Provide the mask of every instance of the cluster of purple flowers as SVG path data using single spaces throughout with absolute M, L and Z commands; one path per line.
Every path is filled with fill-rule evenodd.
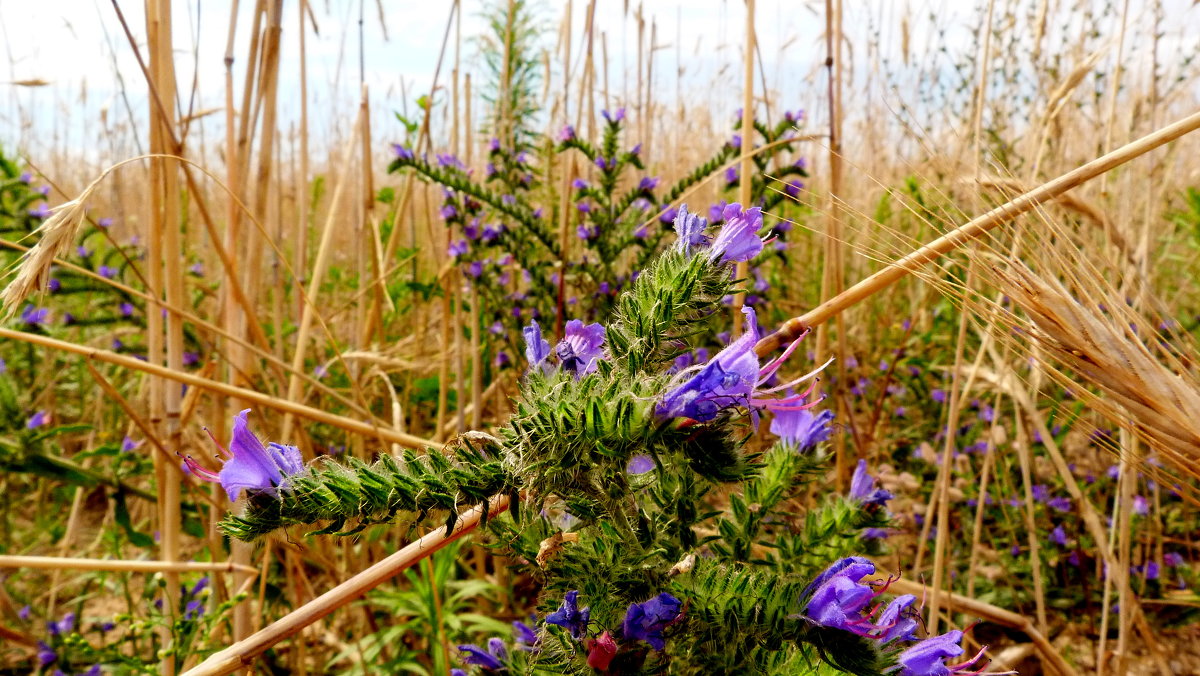
M 567 322 L 562 340 L 554 347 L 553 354 L 558 360 L 558 367 L 578 379 L 596 370 L 599 360 L 604 359 L 605 330 L 602 324 L 596 323 L 586 325 L 580 320 L 576 319 Z M 553 373 L 554 367 L 550 360 L 551 354 L 550 344 L 542 336 L 541 327 L 535 319 L 523 331 L 526 348 L 525 354 L 529 364 L 529 371 L 539 371 L 545 374 Z
M 589 632 L 591 617 L 590 607 L 579 608 L 579 590 L 567 591 L 559 608 L 545 617 L 545 624 L 561 627 L 573 641 L 580 642 L 587 655 L 587 666 L 603 671 L 608 669 L 622 648 L 636 650 L 638 643 L 644 642 L 658 653 L 665 649 L 665 631 L 680 619 L 683 605 L 680 600 L 665 592 L 643 602 L 630 604 L 618 631 Z M 458 646 L 463 662 L 468 665 L 479 666 L 486 674 L 504 670 L 509 656 L 508 648 L 502 639 L 494 637 L 487 641 L 485 648 L 472 644 Z M 540 640 L 535 629 L 520 621 L 513 623 L 517 650 L 534 651 L 539 649 Z M 452 676 L 465 676 L 466 672 L 460 669 L 453 669 Z M 619 638 L 625 645 L 618 644 Z
M 885 605 L 875 600 L 887 589 L 889 582 L 863 582 L 864 578 L 875 573 L 874 563 L 862 557 L 847 557 L 834 563 L 816 578 L 803 592 L 804 606 L 803 617 L 818 625 L 850 632 L 885 644 L 895 641 L 916 641 L 897 655 L 900 676 L 949 676 L 953 674 L 983 674 L 983 667 L 977 666 L 983 657 L 986 646 L 970 659 L 959 663 L 947 664 L 946 660 L 963 654 L 961 630 L 953 630 L 941 635 L 922 639 L 917 638 L 918 615 L 913 606 L 917 598 L 910 594 L 898 596 Z

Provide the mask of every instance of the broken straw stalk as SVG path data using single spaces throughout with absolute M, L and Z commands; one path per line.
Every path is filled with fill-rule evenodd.
M 756 343 L 756 353 L 763 356 L 792 341 L 807 329 L 821 324 L 945 254 L 1026 212 L 1120 165 L 1200 128 L 1199 111 L 1179 121 L 1105 155 L 1019 196 L 955 229 L 875 273 L 805 314 L 787 321 L 780 329 Z M 231 673 L 246 665 L 271 646 L 293 635 L 467 533 L 479 523 L 482 508 L 477 506 L 460 516 L 455 529 L 448 535 L 440 528 L 430 533 L 250 636 L 211 656 L 182 676 L 215 676 Z M 508 506 L 507 496 L 497 496 L 491 503 L 491 513 L 497 514 Z

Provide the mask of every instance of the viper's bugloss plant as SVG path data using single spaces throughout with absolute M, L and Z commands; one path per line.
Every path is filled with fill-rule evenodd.
M 918 626 L 911 594 L 885 601 L 886 582 L 871 582 L 875 564 L 855 554 L 864 548 L 864 531 L 888 526 L 887 494 L 860 463 L 848 496 L 831 496 L 807 511 L 797 499 L 808 480 L 828 469 L 821 443 L 832 433 L 829 413 L 808 414 L 822 400 L 814 393 L 819 368 L 769 387 L 801 341 L 762 365 L 754 349 L 759 336 L 753 309 L 746 308 L 747 330 L 705 361 L 678 369 L 677 359 L 710 322 L 725 320 L 722 299 L 737 289 L 732 267 L 763 249 L 761 212 L 729 204 L 724 226 L 714 232 L 683 206 L 673 222 L 681 236 L 619 294 L 608 325 L 571 320 L 554 348 L 535 319 L 524 327 L 526 370 L 513 417 L 494 434 L 468 433 L 442 449 L 381 455 L 373 465 L 352 459 L 343 465 L 326 458 L 304 469 L 291 465 L 283 446 L 264 447 L 246 430 L 244 413 L 235 424 L 232 459 L 211 478 L 248 492 L 245 511 L 222 522 L 226 533 L 245 540 L 287 525 L 331 523 L 319 532 L 332 532 L 351 522 L 349 533 L 406 513 L 418 519 L 434 517 L 451 529 L 459 511 L 503 494 L 511 497 L 511 513 L 486 522 L 500 548 L 541 586 L 538 622 L 514 625 L 514 636 L 459 646 L 463 670 L 484 673 L 583 672 L 632 673 L 794 673 L 826 666 L 857 674 L 938 673 L 938 655 L 956 655 L 943 637 L 916 643 Z M 748 442 L 763 415 L 770 415 L 779 441 L 762 451 Z

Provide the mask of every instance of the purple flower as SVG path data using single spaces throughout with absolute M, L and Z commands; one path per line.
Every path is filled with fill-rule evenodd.
M 1059 512 L 1069 512 L 1072 507 L 1071 499 L 1064 497 L 1054 497 L 1047 501 L 1047 505 Z
M 580 224 L 577 228 L 577 236 L 584 241 L 589 241 L 595 238 L 599 235 L 599 226 L 588 227 L 586 224 Z
M 773 410 L 774 416 L 769 429 L 784 442 L 794 446 L 800 451 L 805 451 L 830 438 L 832 431 L 830 423 L 834 417 L 833 411 L 826 409 L 815 415 L 808 409 L 796 409 L 789 407 L 779 407 Z
M 96 223 L 97 227 L 104 228 L 109 228 L 113 223 L 113 219 L 110 217 L 103 217 L 98 219 Z
M 496 137 L 494 137 L 489 140 L 489 152 L 496 152 L 500 150 L 500 140 Z
M 706 246 L 708 241 L 703 232 L 707 225 L 705 219 L 693 213 L 689 213 L 687 205 L 683 204 L 679 208 L 674 220 L 674 227 L 677 234 L 676 248 L 689 257 L 697 250 Z
M 575 178 L 572 182 L 572 187 L 578 190 L 583 190 L 587 189 L 588 185 L 587 181 L 582 178 Z
M 457 647 L 461 654 L 460 656 L 465 664 L 479 666 L 488 671 L 497 671 L 503 669 L 505 665 L 500 661 L 503 657 L 503 654 L 498 656 L 490 653 L 491 645 L 489 640 L 489 651 L 486 652 L 478 646 L 473 644 L 459 645 Z
M 493 363 L 496 368 L 503 368 L 507 366 L 512 362 L 507 352 L 503 351 L 498 351 L 494 358 Z
M 916 640 L 915 631 L 918 625 L 915 613 L 911 608 L 916 599 L 915 595 L 905 594 L 894 599 L 883 611 L 876 622 L 876 628 L 880 631 L 877 635 L 883 644 L 896 640 Z
M 590 615 L 590 608 L 586 607 L 580 610 L 577 604 L 578 590 L 567 591 L 559 609 L 545 618 L 546 623 L 560 626 L 568 630 L 573 639 L 579 640 L 585 635 Z
M 563 127 L 559 135 L 559 140 L 563 142 L 574 140 L 576 137 L 576 132 L 572 125 L 567 124 Z
M 1149 504 L 1145 497 L 1138 495 L 1133 495 L 1133 513 L 1140 516 L 1145 516 L 1149 514 Z
M 393 143 L 392 146 L 394 152 L 397 157 L 402 160 L 410 160 L 414 159 L 414 154 L 411 148 L 397 143 Z
M 731 185 L 737 182 L 739 178 L 739 168 L 736 166 L 730 166 L 725 169 L 724 176 L 727 185 Z
M 872 587 L 860 582 L 862 578 L 875 572 L 875 565 L 863 557 L 847 557 L 834 563 L 813 581 L 805 591 L 813 590 L 805 606 L 805 615 L 819 625 L 841 629 L 862 635 L 871 629 L 868 618 L 861 613 L 877 595 Z
M 1066 547 L 1068 540 L 1064 529 L 1061 525 L 1057 525 L 1052 531 L 1050 537 L 1052 542 L 1061 547 Z
M 450 220 L 455 218 L 458 214 L 456 207 L 452 204 L 444 204 L 440 210 L 440 216 L 445 220 Z
M 931 398 L 934 402 L 939 403 L 945 403 L 947 399 L 947 395 L 945 391 L 941 389 L 936 389 L 931 392 Z
M 632 233 L 632 236 L 636 239 L 642 240 L 647 238 L 649 234 L 649 224 L 643 223 L 636 228 Z
M 478 279 L 482 275 L 483 269 L 483 263 L 480 261 L 473 261 L 468 266 L 466 272 L 467 275 L 474 279 Z
M 437 154 L 436 157 L 438 165 L 444 168 L 451 168 L 464 169 L 465 167 L 457 157 L 453 154 Z
M 48 630 L 52 636 L 58 636 L 62 634 L 70 633 L 74 630 L 76 617 L 73 612 L 67 612 L 60 621 L 48 623 Z
M 43 426 L 49 421 L 49 415 L 47 411 L 43 410 L 39 410 L 32 415 L 28 420 L 26 424 L 26 429 L 35 429 Z
M 562 369 L 575 375 L 577 379 L 595 370 L 599 359 L 603 357 L 603 346 L 605 339 L 605 327 L 597 322 L 585 326 L 581 320 L 575 319 L 568 322 L 565 327 L 565 336 L 557 345 L 555 349 Z
M 47 284 L 47 288 L 49 292 L 53 293 L 58 292 L 61 288 L 61 281 L 56 278 L 51 278 Z
M 130 317 L 133 315 L 134 307 L 131 303 L 126 302 L 122 302 L 119 306 L 119 311 L 123 317 Z
M 513 621 L 512 625 L 514 632 L 515 639 L 519 649 L 529 650 L 538 643 L 538 638 L 535 630 L 523 622 L 519 621 Z
M 898 654 L 897 661 L 901 668 L 900 676 L 949 676 L 953 674 L 966 673 L 983 655 L 983 649 L 973 658 L 967 662 L 953 665 L 946 665 L 943 660 L 961 655 L 964 651 L 959 644 L 962 639 L 962 630 L 953 630 L 944 634 L 922 640 Z
M 38 193 L 44 196 L 48 196 L 50 190 L 50 186 L 46 185 L 42 185 L 34 188 L 34 192 Z
M 590 213 L 592 210 L 592 206 L 589 202 L 585 201 L 581 201 L 576 204 L 577 210 L 582 213 Z
M 20 609 L 17 614 L 20 620 L 24 621 L 28 621 L 31 613 L 31 607 L 27 604 Z
M 33 175 L 29 172 L 23 172 L 19 177 L 20 182 L 27 185 L 31 183 L 33 179 Z
M 664 224 L 669 224 L 674 221 L 678 213 L 678 209 L 668 206 L 664 206 L 662 212 L 659 216 L 659 221 Z
M 848 495 L 850 499 L 859 501 L 864 505 L 886 505 L 886 502 L 894 497 L 890 492 L 882 488 L 875 489 L 875 479 L 868 474 L 866 460 L 860 459 L 852 477 L 851 487 Z
M 709 255 L 711 260 L 719 260 L 723 263 L 748 261 L 762 251 L 763 243 L 756 233 L 762 226 L 761 207 L 752 207 L 744 211 L 739 203 L 733 203 L 724 208 L 723 215 L 725 222 L 713 243 Z
M 19 319 L 28 327 L 39 327 L 45 325 L 49 319 L 49 309 L 36 307 L 31 304 L 24 306 Z
M 1159 567 L 1157 563 L 1153 561 L 1148 561 L 1145 566 L 1146 579 L 1151 580 L 1156 580 L 1159 576 Z
M 448 254 L 452 259 L 456 259 L 460 256 L 467 254 L 469 251 L 469 245 L 467 241 L 463 239 L 451 243 L 448 249 Z
M 793 342 L 783 353 L 760 370 L 754 347 L 758 339 L 758 333 L 755 312 L 750 306 L 742 309 L 747 319 L 746 329 L 742 336 L 722 350 L 692 375 L 692 368 L 680 373 L 673 382 L 688 378 L 663 395 L 655 409 L 656 415 L 662 418 L 684 417 L 700 422 L 712 421 L 723 409 L 739 405 L 748 407 L 753 421 L 757 424 L 757 408 L 777 410 L 816 404 L 799 404 L 811 394 L 812 387 L 801 394 L 779 398 L 753 398 L 755 388 L 770 379 L 796 347 L 802 337 Z M 824 366 L 798 379 L 763 391 L 768 392 L 783 390 L 815 376 Z
M 51 216 L 53 212 L 43 201 L 35 207 L 27 211 L 28 215 L 37 219 L 45 219 Z
M 117 273 L 117 269 L 113 267 L 105 265 L 100 265 L 97 271 L 100 276 L 106 279 L 114 279 Z
M 656 651 L 662 651 L 665 647 L 663 632 L 679 615 L 682 608 L 682 601 L 665 592 L 645 602 L 630 604 L 622 625 L 622 637 L 628 641 L 644 640 Z
M 133 440 L 131 437 L 125 435 L 120 446 L 120 452 L 131 452 L 139 447 L 142 442 Z
M 636 156 L 640 154 L 642 149 L 642 143 L 638 142 L 634 147 L 629 150 L 629 155 Z
M 791 111 L 786 111 L 784 116 L 787 122 L 795 122 L 804 119 L 804 111 L 801 109 L 793 112 Z
M 1168 567 L 1178 567 L 1184 565 L 1184 560 L 1181 554 L 1177 552 L 1168 552 L 1163 555 L 1163 563 Z
M 626 469 L 626 473 L 632 475 L 640 475 L 649 472 L 655 468 L 655 464 L 653 460 L 649 455 L 644 454 L 640 454 L 630 459 Z
M 607 110 L 602 110 L 602 117 L 611 124 L 615 124 L 623 120 L 625 116 L 625 108 L 622 107 L 617 109 L 614 113 L 611 113 Z
M 57 655 L 55 651 L 47 644 L 45 642 L 39 641 L 37 645 L 38 648 L 37 653 L 39 664 L 44 667 L 56 661 Z
M 639 182 L 637 189 L 641 191 L 653 191 L 659 184 L 661 180 L 657 177 L 643 177 Z
M 741 148 L 742 143 L 742 139 L 740 134 L 733 134 L 733 135 L 729 143 L 730 146 L 734 148 Z
M 536 320 L 531 320 L 530 325 L 523 329 L 523 334 L 526 346 L 525 354 L 529 365 L 529 372 L 539 368 L 543 373 L 548 373 L 550 369 L 548 358 L 550 354 L 550 344 L 542 338 L 540 326 Z
M 604 170 L 615 168 L 616 165 L 615 160 L 608 160 L 602 156 L 596 158 L 594 162 L 599 169 Z
M 248 429 L 247 416 L 251 409 L 244 409 L 235 417 L 229 451 L 215 441 L 224 456 L 223 466 L 219 472 L 214 472 L 200 465 L 189 456 L 185 458 L 186 467 L 201 479 L 220 483 L 225 490 L 230 501 L 236 501 L 242 490 L 267 492 L 276 495 L 279 488 L 287 488 L 288 477 L 303 471 L 304 465 L 298 447 L 269 442 L 265 448 L 261 441 Z

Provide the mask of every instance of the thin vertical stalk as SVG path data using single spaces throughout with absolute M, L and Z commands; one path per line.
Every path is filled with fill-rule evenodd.
M 307 280 L 307 265 L 310 215 L 308 194 L 309 188 L 309 148 L 307 74 L 306 35 L 306 20 L 307 0 L 298 0 L 298 13 L 300 116 L 298 133 L 300 174 L 297 187 L 297 240 L 295 245 L 293 270 L 297 276 L 296 284 L 303 286 Z M 302 311 L 304 301 L 298 294 L 296 300 L 297 312 Z
M 746 0 L 746 17 L 743 62 L 743 90 L 741 128 L 741 154 L 739 188 L 739 200 L 744 208 L 750 208 L 752 196 L 752 178 L 754 166 L 752 155 L 754 110 L 754 85 L 755 31 L 754 26 L 755 4 L 754 0 Z M 744 304 L 745 292 L 740 290 L 733 298 L 732 335 L 735 340 L 742 332 L 741 312 Z M 748 262 L 737 262 L 735 275 L 736 279 L 745 280 L 749 275 Z

